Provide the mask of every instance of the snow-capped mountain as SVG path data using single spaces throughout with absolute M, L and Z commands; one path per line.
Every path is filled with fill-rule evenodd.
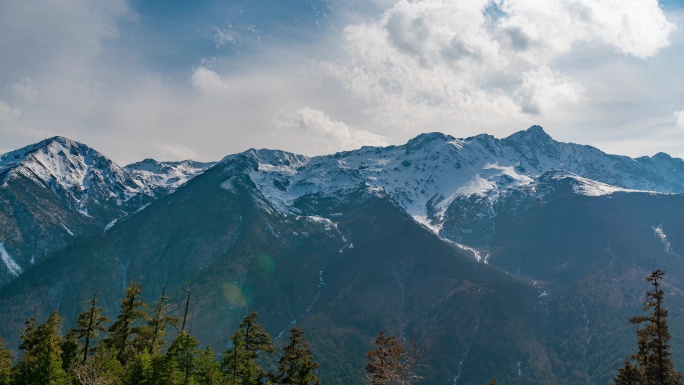
M 537 178 L 550 171 L 565 171 L 564 177 L 572 177 L 578 181 L 577 194 L 593 194 L 632 190 L 672 193 L 684 192 L 684 161 L 661 154 L 650 157 L 633 158 L 606 154 L 594 147 L 555 141 L 537 125 L 503 139 L 497 139 L 487 134 L 461 139 L 438 133 L 422 134 L 402 146 L 368 147 L 327 156 L 307 157 L 281 151 L 251 150 L 239 155 L 253 159 L 255 166 L 249 175 L 263 195 L 281 212 L 297 214 L 296 201 L 302 197 L 312 195 L 332 196 L 341 191 L 353 190 L 360 186 L 386 194 L 417 220 L 439 233 L 447 217 L 448 209 L 456 199 L 473 196 L 487 197 L 493 205 L 504 194 L 513 189 L 533 186 Z
M 78 236 L 92 234 L 107 230 L 122 219 L 138 211 L 156 199 L 172 192 L 191 178 L 207 169 L 212 164 L 195 162 L 190 160 L 181 162 L 158 162 L 149 160 L 130 165 L 127 170 L 119 166 L 106 156 L 84 144 L 62 137 L 56 136 L 5 154 L 0 155 L 0 224 L 0 257 L 0 287 L 49 257 L 52 252 L 66 246 Z
M 150 195 L 149 191 L 120 167 L 99 152 L 83 144 L 57 136 L 0 156 L 0 174 L 7 173 L 3 178 L 3 186 L 20 176 L 50 188 L 54 193 L 63 198 L 76 210 L 85 216 L 89 216 L 89 210 L 99 206 L 122 206 L 133 198 L 142 195 Z
M 106 314 L 113 316 L 124 288 L 132 278 L 142 284 L 150 301 L 167 285 L 174 304 L 182 307 L 186 288 L 193 293 L 193 328 L 204 345 L 227 346 L 227 330 L 238 324 L 248 309 L 261 312 L 264 327 L 276 338 L 294 324 L 308 331 L 324 383 L 338 385 L 363 382 L 363 351 L 369 350 L 372 337 L 381 329 L 427 343 L 425 384 L 486 383 L 493 377 L 510 384 L 607 384 L 634 346 L 625 336 L 634 336 L 628 318 L 639 311 L 646 285 L 642 278 L 655 268 L 664 268 L 673 318 L 684 306 L 684 263 L 684 169 L 681 161 L 663 154 L 635 159 L 606 154 L 592 147 L 554 141 L 538 126 L 501 139 L 486 135 L 460 139 L 437 133 L 420 135 L 402 146 L 372 147 L 325 156 L 308 157 L 277 150 L 250 150 L 230 156 L 191 179 L 204 165 L 143 162 L 122 171 L 140 177 L 136 185 L 142 193 L 113 206 L 107 217 L 89 206 L 87 217 L 61 199 L 32 168 L 14 173 L 30 151 L 4 156 L 0 176 L 0 268 L 7 278 L 0 285 L 0 337 L 15 343 L 28 317 L 43 318 L 57 307 L 69 322 L 84 309 L 84 293 L 100 292 Z M 57 164 L 78 168 L 69 155 L 77 150 L 57 151 L 52 158 L 67 157 L 70 162 L 42 161 L 54 175 L 68 175 Z M 74 178 L 53 178 L 56 190 L 79 185 L 81 172 L 73 172 Z M 157 199 L 143 210 L 124 211 L 144 197 Z M 683 348 L 672 356 L 679 363 L 684 362 Z M 162 196 L 168 186 L 177 189 Z
M 160 162 L 153 159 L 146 159 L 126 166 L 123 168 L 130 176 L 138 181 L 157 196 L 162 196 L 170 193 L 194 177 L 202 173 L 212 166 L 217 162 L 199 162 L 191 160 L 178 161 L 174 162 Z

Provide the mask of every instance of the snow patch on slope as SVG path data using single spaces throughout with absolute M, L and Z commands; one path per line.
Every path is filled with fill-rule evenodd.
M 0 257 L 11 275 L 17 277 L 23 273 L 23 269 L 14 261 L 6 250 L 3 244 L 0 242 Z
M 69 235 L 74 236 L 75 236 L 75 235 L 67 226 L 62 223 L 62 227 L 66 230 Z
M 660 239 L 664 247 L 665 252 L 671 254 L 673 254 L 673 249 L 672 251 L 671 243 L 668 241 L 667 236 L 663 230 L 662 224 L 657 225 L 659 226 L 652 226 L 655 236 Z
M 450 242 L 455 245 L 459 248 L 465 251 L 472 253 L 474 257 L 478 262 L 483 262 L 481 263 L 488 264 L 489 262 L 489 253 L 483 252 L 474 248 L 461 244 L 453 242 Z
M 354 247 L 353 243 L 348 240 L 342 233 L 339 229 L 337 224 L 331 220 L 320 216 L 311 215 L 309 216 L 297 216 L 296 219 L 303 219 L 311 221 L 318 224 L 322 225 L 326 231 L 330 231 L 334 230 L 339 236 L 345 245 L 339 250 L 339 253 L 343 253 L 345 249 L 353 249 Z
M 161 162 L 151 159 L 145 159 L 145 160 L 125 166 L 124 170 L 128 172 L 132 177 L 148 188 L 153 192 L 167 194 L 174 191 L 179 187 L 217 163 L 215 162 L 199 162 L 191 160 L 187 160 L 175 162 Z
M 119 218 L 115 218 L 105 226 L 104 230 L 105 232 L 112 228 L 117 222 Z
M 572 190 L 578 195 L 593 196 L 595 197 L 600 196 L 608 195 L 620 192 L 637 193 L 653 193 L 652 191 L 636 190 L 623 188 L 610 185 L 578 176 L 574 174 L 565 172 L 560 172 L 555 174 L 552 179 L 556 180 L 571 179 L 575 182 Z

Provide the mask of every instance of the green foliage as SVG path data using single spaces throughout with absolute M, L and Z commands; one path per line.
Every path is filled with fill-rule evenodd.
M 615 385 L 639 385 L 641 380 L 641 374 L 639 368 L 633 365 L 628 360 L 624 362 L 623 367 L 619 369 L 618 374 L 614 379 Z
M 637 337 L 638 352 L 629 357 L 636 364 L 626 361 L 623 367 L 619 369 L 618 375 L 614 379 L 615 385 L 627 385 L 631 384 L 650 385 L 673 385 L 682 384 L 682 373 L 675 370 L 669 351 L 670 347 L 669 343 L 670 335 L 666 320 L 668 313 L 663 304 L 664 293 L 660 286 L 664 273 L 660 270 L 655 270 L 647 279 L 653 287 L 652 291 L 647 292 L 643 309 L 648 314 L 644 316 L 637 316 L 630 318 L 630 322 L 635 325 Z
M 75 337 L 78 341 L 82 341 L 83 349 L 82 363 L 85 363 L 92 349 L 92 343 L 98 336 L 100 332 L 107 331 L 103 324 L 110 321 L 108 318 L 102 315 L 102 309 L 96 306 L 97 298 L 97 291 L 94 295 L 92 300 L 86 301 L 91 304 L 91 308 L 77 316 L 76 323 L 77 327 L 73 329 Z
M 199 383 L 195 380 L 198 375 L 198 367 L 202 351 L 198 349 L 199 343 L 197 339 L 183 330 L 173 341 L 168 350 L 167 355 L 168 368 L 171 370 L 171 383 L 176 384 L 181 384 L 185 385 Z
M 134 345 L 133 341 L 136 336 L 140 336 L 141 332 L 141 322 L 147 322 L 151 319 L 147 313 L 147 306 L 140 297 L 142 291 L 141 287 L 133 280 L 125 291 L 125 296 L 121 299 L 120 312 L 116 321 L 108 328 L 109 337 L 103 340 L 106 347 L 116 352 L 116 356 L 120 363 L 124 366 L 134 358 L 136 354 L 143 352 L 140 348 L 142 344 Z
M 166 294 L 166 286 L 159 299 L 155 304 L 153 316 L 149 320 L 147 324 L 139 328 L 139 335 L 134 343 L 138 351 L 146 350 L 152 354 L 158 354 L 166 342 L 164 339 L 168 334 L 167 329 L 167 325 L 177 325 L 179 321 L 178 317 L 173 317 L 167 314 L 172 305 L 167 302 L 171 299 Z
M 10 351 L 6 347 L 4 340 L 0 339 L 0 385 L 9 385 L 11 380 L 12 368 L 14 364 L 14 360 L 12 355 Z
M 77 362 L 81 348 L 78 343 L 75 336 L 73 329 L 70 329 L 67 333 L 61 344 L 62 354 L 61 353 L 62 363 L 62 369 L 67 373 L 74 363 Z
M 53 312 L 43 324 L 36 326 L 35 318 L 30 319 L 26 322 L 26 326 L 21 334 L 19 348 L 25 352 L 14 371 L 14 385 L 41 385 L 45 384 L 56 385 L 66 385 L 69 381 L 68 377 L 62 366 L 63 362 L 61 357 L 62 351 L 62 339 L 59 333 L 61 319 L 57 312 Z
M 115 323 L 106 331 L 102 325 L 106 320 L 95 305 L 96 296 L 92 299 L 90 309 L 82 313 L 77 320 L 77 328 L 70 329 L 64 339 L 59 334 L 62 320 L 56 311 L 42 324 L 38 325 L 35 318 L 28 319 L 21 334 L 19 348 L 25 353 L 17 364 L 0 339 L 0 385 L 262 385 L 269 379 L 268 384 L 321 385 L 313 371 L 319 366 L 314 361 L 302 331 L 293 327 L 289 343 L 284 349 L 277 374 L 269 373 L 256 363 L 263 353 L 270 355 L 275 351 L 271 337 L 256 321 L 257 313 L 248 313 L 233 336 L 233 348 L 225 352 L 221 366 L 211 348 L 199 349 L 199 340 L 182 329 L 164 352 L 163 345 L 164 330 L 172 318 L 166 314 L 165 295 L 157 302 L 154 318 L 145 319 L 145 305 L 139 298 L 141 288 L 133 281 L 121 303 L 121 312 Z M 102 331 L 106 332 L 103 343 L 87 352 L 85 347 Z M 146 346 L 158 347 L 158 352 L 151 352 L 142 345 L 135 345 L 136 341 L 150 343 Z
M 304 337 L 303 333 L 300 329 L 293 327 L 290 331 L 290 342 L 283 350 L 284 354 L 279 361 L 279 373 L 273 380 L 274 384 L 318 385 L 320 385 L 320 381 L 313 371 L 320 366 L 313 360 L 312 354 Z
M 262 384 L 263 380 L 267 375 L 266 371 L 260 366 L 256 362 L 261 352 L 269 354 L 273 353 L 275 349 L 271 338 L 261 325 L 256 323 L 258 312 L 252 312 L 246 316 L 240 324 L 238 330 L 230 337 L 234 347 L 225 351 L 223 355 L 222 369 L 228 379 L 234 383 L 243 385 Z
M 153 380 L 153 370 L 152 359 L 150 355 L 146 350 L 141 353 L 136 355 L 126 372 L 127 372 L 126 385 L 151 385 Z
M 199 382 L 206 385 L 217 385 L 222 384 L 222 375 L 220 366 L 213 351 L 210 347 L 207 347 L 202 353 L 196 364 L 196 377 Z

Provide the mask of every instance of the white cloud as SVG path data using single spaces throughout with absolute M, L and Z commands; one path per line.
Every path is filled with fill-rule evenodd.
M 684 129 L 684 111 L 677 111 L 673 114 L 676 118 L 676 124 L 678 128 L 680 128 Z
M 206 94 L 213 96 L 219 96 L 226 95 L 230 90 L 230 86 L 214 71 L 204 66 L 199 66 L 194 68 L 192 76 L 192 84 Z
M 226 23 L 223 28 L 213 27 L 214 32 L 213 39 L 216 48 L 219 48 L 223 46 L 228 44 L 236 46 L 240 44 L 241 34 L 235 31 L 231 23 Z
M 582 86 L 566 77 L 562 76 L 547 66 L 543 66 L 526 71 L 522 75 L 522 84 L 514 93 L 517 102 L 524 112 L 535 115 L 543 115 L 555 112 L 560 109 L 563 105 L 573 104 L 584 98 Z
M 321 154 L 329 153 L 337 151 L 354 149 L 365 145 L 378 146 L 387 145 L 387 138 L 364 130 L 353 129 L 343 122 L 333 120 L 323 111 L 307 106 L 299 109 L 294 113 L 289 114 L 282 112 L 273 118 L 273 124 L 281 130 L 281 135 L 286 136 L 294 135 L 301 141 L 307 141 L 310 147 L 314 148 Z
M 653 56 L 661 49 L 669 45 L 668 37 L 677 27 L 667 20 L 657 0 L 628 1 L 616 0 L 553 0 L 541 2 L 530 0 L 504 0 L 501 5 L 507 16 L 500 21 L 498 27 L 502 31 L 516 30 L 527 41 L 532 53 L 548 60 L 571 50 L 575 44 L 582 42 L 599 42 L 615 48 L 620 52 L 642 58 Z
M 441 0 L 408 1 L 400 0 L 374 21 L 348 26 L 345 31 L 347 59 L 322 64 L 349 92 L 368 103 L 367 112 L 380 124 L 398 126 L 425 126 L 460 123 L 473 124 L 486 127 L 486 121 L 523 121 L 531 115 L 544 116 L 584 101 L 582 84 L 554 67 L 556 62 L 582 44 L 592 44 L 641 58 L 650 57 L 669 44 L 668 37 L 676 26 L 666 19 L 656 0 L 626 3 L 616 0 L 551 0 L 542 2 L 530 0 L 465 0 L 461 1 Z
M 24 76 L 18 82 L 12 83 L 9 87 L 14 94 L 20 97 L 29 102 L 33 102 L 39 97 L 40 93 L 34 81 L 28 76 Z

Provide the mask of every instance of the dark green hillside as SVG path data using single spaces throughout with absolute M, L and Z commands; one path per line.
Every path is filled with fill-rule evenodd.
M 665 281 L 668 305 L 672 310 L 673 357 L 680 367 L 684 361 L 684 323 L 682 281 L 684 274 L 684 222 L 681 217 L 684 207 L 684 198 L 680 195 L 659 195 L 643 193 L 620 193 L 593 197 L 574 194 L 570 186 L 561 181 L 553 186 L 553 192 L 541 199 L 531 199 L 517 203 L 516 210 L 502 210 L 493 222 L 498 232 L 491 239 L 491 263 L 535 281 L 548 302 L 548 353 L 559 384 L 597 383 L 602 385 L 612 379 L 634 343 L 632 326 L 626 321 L 643 302 L 643 277 L 660 267 L 670 272 Z M 658 227 L 666 234 L 666 241 L 655 234 Z

